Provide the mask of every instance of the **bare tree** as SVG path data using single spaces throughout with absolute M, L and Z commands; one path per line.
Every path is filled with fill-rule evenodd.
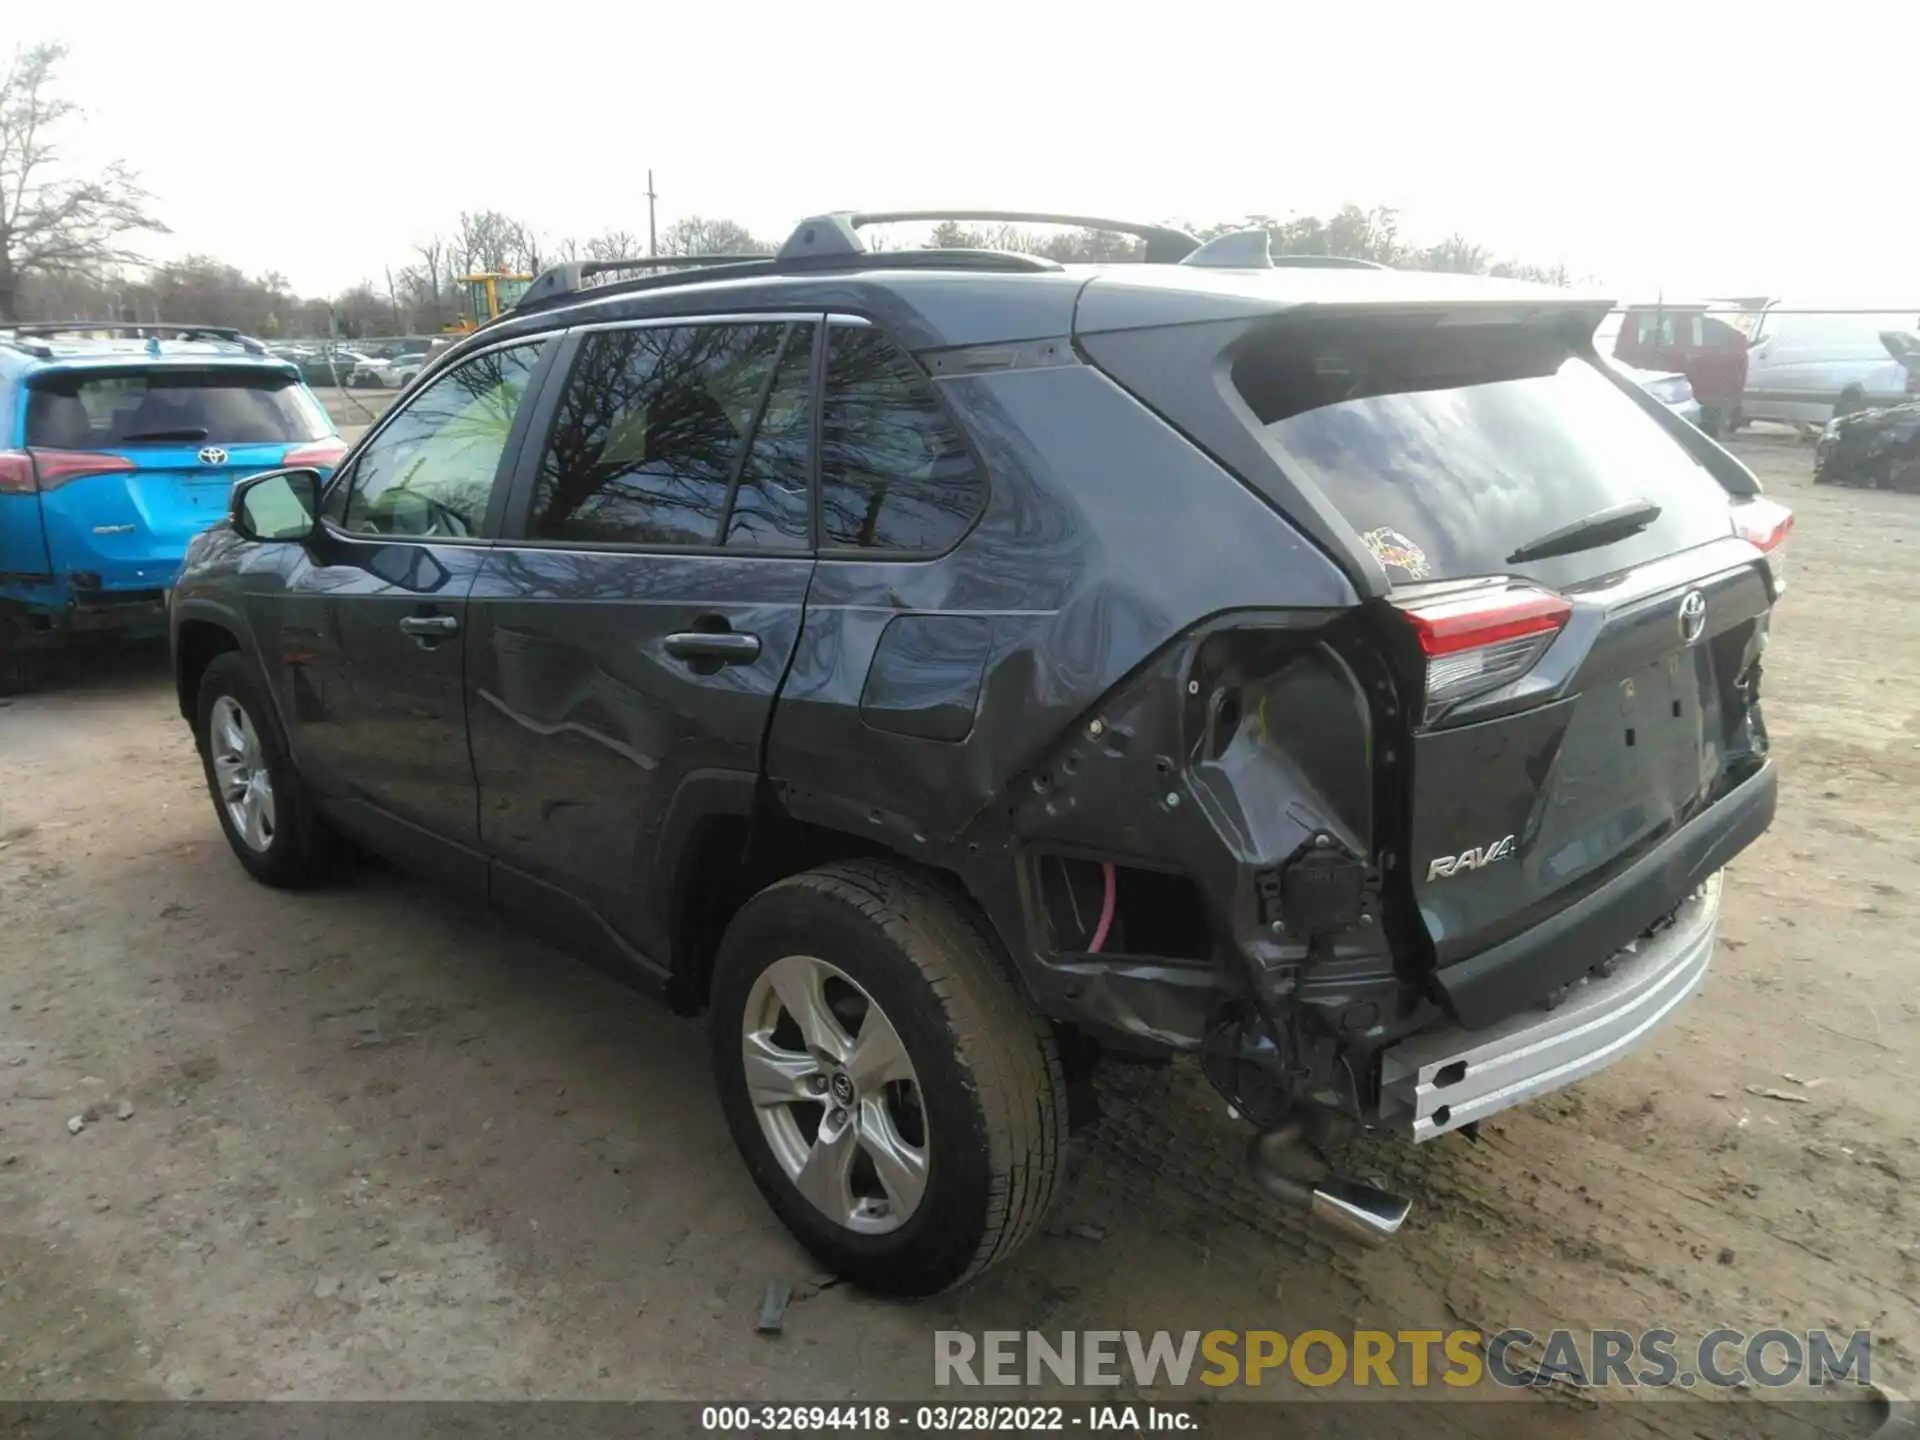
M 93 277 L 138 258 L 120 244 L 122 237 L 137 231 L 166 231 L 166 227 L 145 209 L 148 197 L 128 170 L 116 161 L 97 178 L 81 180 L 58 175 L 52 134 L 77 111 L 74 103 L 51 93 L 56 70 L 68 51 L 62 42 L 46 42 L 16 53 L 0 81 L 0 319 L 15 318 L 21 277 L 32 275 L 77 275 Z
M 691 215 L 674 222 L 659 233 L 659 252 L 668 256 L 722 254 L 753 255 L 771 254 L 775 247 L 755 237 L 742 225 L 729 219 Z
M 455 276 L 476 273 L 538 272 L 541 246 L 532 227 L 499 211 L 461 212 L 455 232 L 447 244 L 448 259 Z
M 639 257 L 646 253 L 645 246 L 637 235 L 624 229 L 610 229 L 587 241 L 585 245 L 585 255 L 588 259 L 606 261 Z
M 377 335 L 386 327 L 389 319 L 389 301 L 378 294 L 369 282 L 363 281 L 335 298 L 332 309 L 345 335 L 354 338 Z
M 437 306 L 447 289 L 448 243 L 441 237 L 437 235 L 414 246 L 414 252 L 419 258 L 417 265 L 407 267 L 416 277 L 416 301 L 422 298 Z M 425 294 L 421 297 L 418 292 L 423 289 Z

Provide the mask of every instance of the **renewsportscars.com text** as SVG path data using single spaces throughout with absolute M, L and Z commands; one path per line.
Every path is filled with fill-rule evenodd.
M 1871 1332 L 1718 1329 L 1687 1343 L 1674 1330 L 1553 1330 L 1541 1336 L 1517 1327 L 1486 1334 L 1476 1330 L 1234 1331 L 1066 1331 L 1049 1335 L 1034 1331 L 934 1332 L 934 1381 L 937 1386 L 1061 1385 L 1187 1385 L 1191 1379 L 1212 1387 L 1293 1382 L 1308 1386 L 1473 1387 L 1487 1383 L 1510 1388 L 1562 1385 L 1597 1388 L 1819 1387 L 1844 1381 L 1870 1383 Z

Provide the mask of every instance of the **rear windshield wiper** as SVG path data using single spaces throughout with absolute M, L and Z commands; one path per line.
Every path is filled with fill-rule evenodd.
M 1520 547 L 1507 557 L 1506 563 L 1515 564 L 1571 554 L 1609 544 L 1637 533 L 1653 523 L 1662 513 L 1660 506 L 1644 499 L 1639 499 L 1596 512 L 1578 521 L 1550 532 Z
M 209 434 L 208 427 L 192 426 L 179 426 L 130 432 L 119 437 L 122 443 L 171 440 L 188 441 L 204 439 Z

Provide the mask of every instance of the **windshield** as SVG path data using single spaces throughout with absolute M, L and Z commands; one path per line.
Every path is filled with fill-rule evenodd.
M 54 373 L 37 379 L 30 394 L 26 418 L 26 443 L 30 446 L 71 449 L 117 448 L 129 445 L 210 442 L 222 445 L 304 442 L 332 433 L 323 410 L 294 377 L 256 370 L 164 370 Z
M 1375 324 L 1305 334 L 1241 358 L 1233 376 L 1285 465 L 1319 488 L 1362 537 L 1395 583 L 1517 573 L 1559 585 L 1602 574 L 1729 534 L 1726 492 L 1618 384 L 1552 334 L 1500 327 L 1446 333 Z M 1660 507 L 1660 517 L 1638 534 L 1586 552 L 1513 567 L 1505 557 L 1536 539 L 1603 511 L 1644 500 Z

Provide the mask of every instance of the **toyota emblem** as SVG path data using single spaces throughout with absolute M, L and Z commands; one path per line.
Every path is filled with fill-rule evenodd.
M 199 450 L 197 458 L 204 465 L 224 465 L 228 459 L 228 452 L 224 448 L 216 446 L 208 446 Z
M 1678 613 L 1678 629 L 1684 644 L 1691 645 L 1700 639 L 1704 631 L 1707 615 L 1707 607 L 1704 595 L 1700 590 L 1689 591 L 1681 602 Z

